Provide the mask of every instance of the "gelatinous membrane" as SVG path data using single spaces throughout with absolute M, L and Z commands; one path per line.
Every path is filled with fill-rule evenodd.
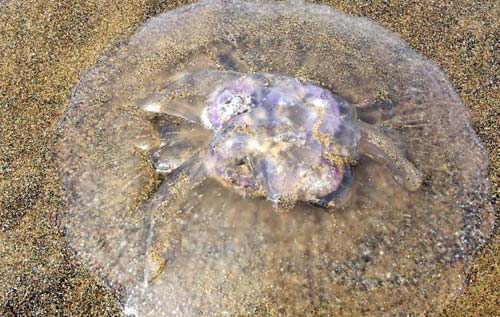
M 348 16 L 326 7 L 296 1 L 278 2 L 212 0 L 167 12 L 149 20 L 124 44 L 84 73 L 74 93 L 68 110 L 58 130 L 54 150 L 58 157 L 68 204 L 63 216 L 67 239 L 82 260 L 112 287 L 121 286 L 125 313 L 141 316 L 180 315 L 337 315 L 431 313 L 439 311 L 462 288 L 465 259 L 490 235 L 493 219 L 486 177 L 487 157 L 470 125 L 468 113 L 442 72 L 432 62 L 418 55 L 394 34 L 367 19 Z M 372 155 L 362 156 L 353 165 L 347 206 L 327 212 L 324 208 L 300 203 L 286 211 L 278 211 L 265 199 L 245 197 L 205 175 L 201 151 L 211 140 L 213 132 L 202 125 L 201 114 L 211 93 L 227 81 L 235 78 L 235 73 L 277 73 L 315 83 L 357 106 L 360 119 L 376 136 L 359 145 Z M 397 152 L 423 174 L 423 184 L 412 184 L 414 170 L 401 167 L 401 161 L 380 159 Z M 225 74 L 209 80 L 202 74 L 215 70 Z

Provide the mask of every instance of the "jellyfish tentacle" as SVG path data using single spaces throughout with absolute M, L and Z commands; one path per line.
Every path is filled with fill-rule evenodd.
M 393 174 L 394 178 L 403 186 L 410 191 L 414 191 L 418 190 L 422 182 L 423 175 L 411 162 L 407 160 L 405 156 L 400 149 L 395 146 L 391 140 L 387 138 L 384 134 L 375 127 L 359 120 L 358 121 L 361 133 L 361 137 L 359 146 L 361 154 L 365 155 L 389 168 Z
M 178 206 L 184 201 L 187 192 L 201 183 L 205 178 L 205 171 L 202 159 L 203 155 L 203 151 L 197 151 L 193 156 L 178 167 L 163 180 L 150 198 L 141 205 L 140 209 L 144 214 L 144 219 L 146 230 L 146 234 L 144 278 L 144 283 L 146 286 L 156 278 L 163 270 L 168 261 L 173 260 L 176 249 L 180 242 L 180 238 L 173 222 Z
M 353 105 L 356 110 L 357 115 L 359 119 L 367 123 L 371 124 L 375 124 L 383 122 L 389 120 L 394 117 L 394 103 L 390 98 L 379 97 L 375 99 L 363 102 L 363 103 Z

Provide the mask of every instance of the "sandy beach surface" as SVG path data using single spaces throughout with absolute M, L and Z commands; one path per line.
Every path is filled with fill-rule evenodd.
M 0 1 L 0 316 L 120 316 L 119 304 L 113 294 L 102 285 L 94 275 L 76 260 L 62 237 L 63 233 L 58 224 L 62 205 L 61 180 L 56 171 L 51 146 L 54 131 L 69 102 L 71 91 L 83 71 L 94 63 L 98 57 L 110 51 L 117 42 L 127 37 L 141 22 L 158 13 L 189 2 L 182 0 L 122 0 L 58 1 L 48 0 Z M 471 113 L 472 123 L 488 152 L 491 160 L 489 175 L 496 211 L 500 206 L 500 74 L 500 4 L 496 0 L 486 1 L 459 0 L 453 1 L 340 1 L 326 0 L 320 2 L 328 4 L 339 10 L 356 15 L 367 16 L 396 32 L 420 53 L 432 59 L 443 68 Z M 443 314 L 447 316 L 500 316 L 500 236 L 497 232 L 474 258 L 464 294 L 451 303 Z

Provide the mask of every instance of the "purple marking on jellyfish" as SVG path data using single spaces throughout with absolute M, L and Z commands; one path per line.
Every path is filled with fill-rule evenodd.
M 302 83 L 298 80 L 280 76 L 268 78 L 257 75 L 253 77 L 244 76 L 226 85 L 211 97 L 212 101 L 204 111 L 209 114 L 211 127 L 214 131 L 214 141 L 208 154 L 207 169 L 209 175 L 247 193 L 264 193 L 270 201 L 276 202 L 283 196 L 298 197 L 298 200 L 313 202 L 325 201 L 324 197 L 333 195 L 344 179 L 346 164 L 336 165 L 321 158 L 327 155 L 349 154 L 356 146 L 359 139 L 356 135 L 357 127 L 351 116 L 343 120 L 340 115 L 341 100 L 337 100 L 334 95 L 327 90 L 308 83 Z M 356 132 L 349 139 L 336 137 L 339 130 L 352 130 Z M 292 166 L 296 167 L 293 172 L 283 173 Z
M 233 117 L 241 113 L 246 111 L 253 106 L 252 99 L 251 97 L 256 89 L 256 81 L 250 78 L 242 77 L 219 90 L 217 93 L 212 96 L 210 105 L 206 111 L 207 118 L 205 118 L 205 122 L 209 123 L 208 128 L 217 129 L 221 128 L 223 124 Z

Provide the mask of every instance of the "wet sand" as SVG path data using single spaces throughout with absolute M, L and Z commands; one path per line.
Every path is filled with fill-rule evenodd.
M 118 302 L 84 266 L 77 263 L 61 236 L 58 213 L 62 208 L 60 182 L 50 149 L 54 130 L 69 101 L 72 87 L 77 83 L 80 74 L 100 56 L 110 50 L 142 21 L 159 12 L 188 1 L 75 1 L 71 4 L 45 0 L 0 2 L 0 173 L 0 316 L 119 316 Z M 385 4 L 381 1 L 369 4 L 365 1 L 323 1 L 340 10 L 357 15 L 368 16 L 401 35 L 413 47 L 422 54 L 431 58 L 444 69 L 471 113 L 473 125 L 490 155 L 490 178 L 497 209 L 500 192 L 500 48 L 494 41 L 500 36 L 500 6 L 494 1 L 477 2 L 461 0 L 451 4 L 443 1 L 405 4 Z M 500 293 L 500 235 L 496 234 L 475 258 L 464 294 L 448 307 L 445 314 L 451 316 L 487 316 L 500 315 L 499 303 Z

